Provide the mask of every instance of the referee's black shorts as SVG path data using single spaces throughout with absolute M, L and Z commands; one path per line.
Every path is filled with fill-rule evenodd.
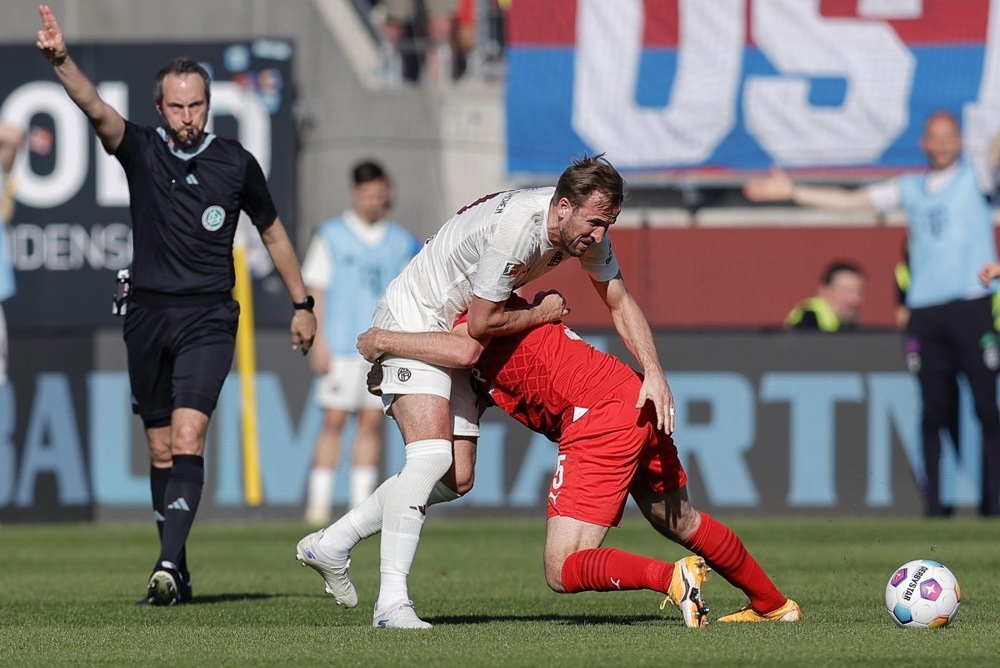
M 223 384 L 232 366 L 240 308 L 238 303 L 227 295 L 224 300 L 166 305 L 133 298 L 125 318 L 124 331 L 134 414 L 140 415 L 147 429 L 170 425 L 172 410 L 179 408 L 192 408 L 210 416 L 214 410 Z

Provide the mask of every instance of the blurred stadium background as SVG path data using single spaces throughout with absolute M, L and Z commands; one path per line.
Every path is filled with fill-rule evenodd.
M 396 181 L 395 217 L 421 235 L 430 235 L 456 209 L 490 191 L 549 183 L 575 155 L 604 152 L 629 179 L 630 197 L 612 237 L 629 285 L 648 315 L 678 404 L 678 439 L 696 505 L 712 512 L 814 515 L 919 515 L 918 394 L 893 325 L 896 291 L 892 274 L 906 238 L 902 219 L 748 205 L 739 192 L 743 180 L 780 163 L 802 180 L 856 185 L 922 167 L 917 141 L 926 114 L 948 108 L 962 119 L 967 147 L 975 159 L 1000 124 L 1000 3 L 987 0 L 663 0 L 476 0 L 475 42 L 459 79 L 441 84 L 400 81 L 386 72 L 377 4 L 364 0 L 55 0 L 51 2 L 80 65 L 133 121 L 155 124 L 151 80 L 160 63 L 181 52 L 205 62 L 213 70 L 214 131 L 240 137 L 264 165 L 301 257 L 316 224 L 346 208 L 349 168 L 362 157 L 382 160 Z M 0 118 L 30 127 L 29 147 L 16 166 L 19 206 L 11 230 L 19 291 L 5 306 L 11 337 L 11 382 L 0 390 L 0 522 L 140 519 L 148 515 L 145 446 L 130 408 L 119 322 L 109 313 L 114 272 L 130 262 L 127 197 L 119 167 L 107 157 L 33 45 L 38 22 L 35 2 L 0 0 Z M 262 505 L 247 507 L 243 480 L 240 394 L 235 369 L 210 428 L 208 487 L 202 517 L 300 517 L 312 447 L 322 416 L 311 400 L 313 378 L 305 361 L 290 352 L 285 331 L 291 309 L 265 265 L 254 270 Z M 442 514 L 504 514 L 541 512 L 555 448 L 494 414 L 484 426 L 475 492 Z M 813 293 L 824 265 L 837 257 L 858 261 L 870 279 L 860 333 L 834 337 L 786 335 L 779 328 L 792 304 Z M 574 310 L 569 321 L 597 345 L 628 358 L 599 303 L 571 270 L 559 269 L 537 286 L 563 290 Z M 944 492 L 962 512 L 978 503 L 979 458 L 975 419 L 965 404 L 958 453 L 946 448 Z M 391 423 L 383 473 L 399 470 L 402 445 Z

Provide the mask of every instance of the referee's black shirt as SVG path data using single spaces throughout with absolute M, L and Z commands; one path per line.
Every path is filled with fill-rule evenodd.
M 196 152 L 186 154 L 172 149 L 162 128 L 144 128 L 127 121 L 123 138 L 114 154 L 124 168 L 129 185 L 133 238 L 132 290 L 174 295 L 202 295 L 232 291 L 235 281 L 232 247 L 240 210 L 244 211 L 261 232 L 273 223 L 277 215 L 264 175 L 256 159 L 236 141 L 208 134 Z

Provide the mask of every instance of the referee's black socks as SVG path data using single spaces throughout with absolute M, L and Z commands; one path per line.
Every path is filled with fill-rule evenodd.
M 167 500 L 166 502 L 167 487 L 171 474 L 172 468 L 158 468 L 151 465 L 150 470 L 150 488 L 155 521 L 162 550 L 165 517 Z M 177 563 L 182 573 L 188 576 L 188 570 L 186 562 L 186 549 L 182 547 L 181 554 Z
M 163 531 L 159 561 L 169 561 L 179 565 L 183 569 L 187 569 L 182 559 L 186 540 L 189 534 L 199 505 L 204 483 L 204 457 L 195 455 L 173 455 L 173 465 L 163 498 L 165 503 Z

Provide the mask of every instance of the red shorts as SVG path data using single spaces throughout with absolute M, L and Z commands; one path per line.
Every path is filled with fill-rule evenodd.
M 686 486 L 687 479 L 671 437 L 655 427 L 655 408 L 649 404 L 641 411 L 635 410 L 636 388 L 631 384 L 624 384 L 607 395 L 578 420 L 564 429 L 559 445 L 557 465 L 549 491 L 547 506 L 547 517 L 563 516 L 598 525 L 611 527 L 620 525 L 628 494 L 638 495 L 644 492 L 662 494 Z

